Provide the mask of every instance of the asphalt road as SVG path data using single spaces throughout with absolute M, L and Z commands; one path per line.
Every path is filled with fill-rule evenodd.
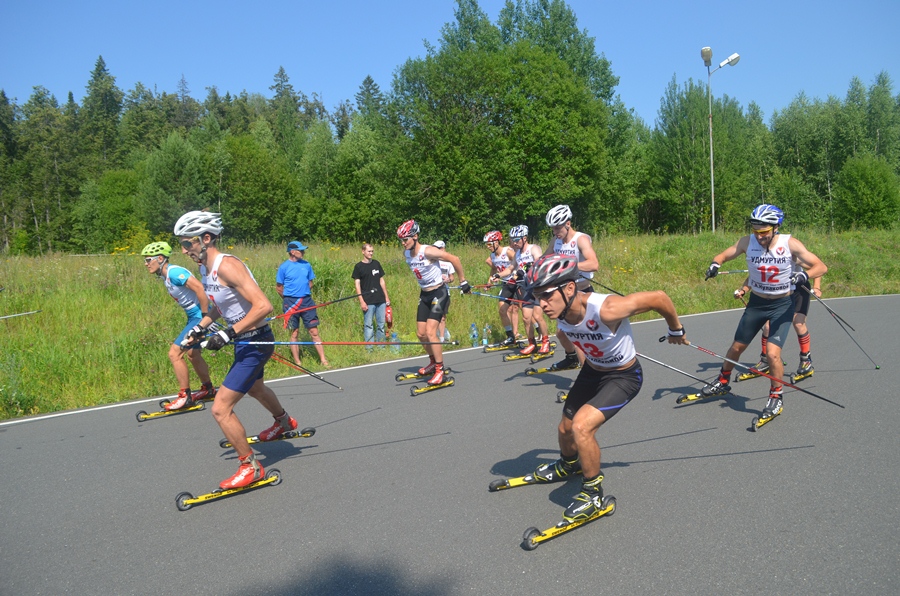
M 307 376 L 271 384 L 299 424 L 318 428 L 314 438 L 265 444 L 258 447 L 264 466 L 280 469 L 283 483 L 179 512 L 175 494 L 208 492 L 236 469 L 235 452 L 218 447 L 221 434 L 208 411 L 137 423 L 135 412 L 154 409 L 156 400 L 0 424 L 0 594 L 223 594 L 227 595 L 468 594 L 900 594 L 900 458 L 897 350 L 890 347 L 900 336 L 900 295 L 826 301 L 858 331 L 853 336 L 882 368 L 876 368 L 821 306 L 813 303 L 810 318 L 815 375 L 800 386 L 847 406 L 844 410 L 803 393 L 787 390 L 783 415 L 754 434 L 748 427 L 767 399 L 767 379 L 737 383 L 731 397 L 676 407 L 675 397 L 700 387 L 694 380 L 644 360 L 645 384 L 637 399 L 600 430 L 606 493 L 617 497 L 617 512 L 527 551 L 519 546 L 526 527 L 551 527 L 580 486 L 577 481 L 488 493 L 491 480 L 524 474 L 557 456 L 558 390 L 567 388 L 577 372 L 525 377 L 527 362 L 501 363 L 501 356 L 470 349 L 448 354 L 457 386 L 414 397 L 393 376 L 421 365 L 423 358 L 327 373 L 327 379 L 345 388 L 342 392 Z M 657 343 L 664 321 L 634 324 L 637 350 L 696 376 L 712 379 L 721 362 L 694 349 Z M 691 341 L 724 355 L 740 315 L 738 310 L 683 318 Z M 272 422 L 261 406 L 248 397 L 236 408 L 249 431 L 256 434 Z M 785 349 L 788 371 L 797 368 L 797 342 L 792 332 Z M 756 362 L 758 343 L 743 356 L 748 365 Z

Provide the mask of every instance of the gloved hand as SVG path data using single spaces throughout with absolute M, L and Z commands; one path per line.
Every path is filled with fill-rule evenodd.
M 202 340 L 207 332 L 208 327 L 204 327 L 198 324 L 191 328 L 183 339 L 180 345 L 184 348 L 188 347 Z
M 234 338 L 236 334 L 230 326 L 229 328 L 219 331 L 201 344 L 201 348 L 217 351 L 226 345 Z
M 801 270 L 793 273 L 790 278 L 791 284 L 798 286 L 808 282 L 808 275 L 805 270 Z
M 515 272 L 515 276 L 516 280 L 522 280 L 524 279 L 526 274 L 526 270 L 524 268 L 520 268 Z
M 716 277 L 719 269 L 721 265 L 716 262 L 712 262 L 705 274 L 705 280 Z
M 470 284 L 465 280 L 462 280 L 459 285 L 459 288 L 462 293 L 467 294 L 471 293 L 472 289 Z

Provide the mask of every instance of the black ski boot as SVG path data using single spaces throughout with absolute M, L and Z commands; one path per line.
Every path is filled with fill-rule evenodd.
M 575 369 L 579 367 L 578 357 L 576 352 L 569 353 L 567 352 L 562 360 L 552 365 L 549 370 L 556 371 Z
M 796 383 L 806 378 L 813 376 L 814 370 L 812 363 L 811 356 L 808 352 L 806 355 L 802 354 L 800 356 L 800 363 L 796 372 L 791 382 Z
M 545 483 L 561 481 L 571 476 L 576 475 L 581 473 L 581 469 L 577 455 L 573 459 L 568 460 L 562 455 L 556 462 L 543 464 L 538 467 L 533 474 L 535 481 L 541 483 Z
M 603 492 L 601 484 L 604 478 L 602 474 L 590 480 L 585 479 L 582 486 L 582 491 L 574 497 L 573 502 L 568 506 L 563 515 L 563 518 L 566 522 L 571 523 L 585 520 L 596 514 L 603 509 L 602 501 L 603 499 Z

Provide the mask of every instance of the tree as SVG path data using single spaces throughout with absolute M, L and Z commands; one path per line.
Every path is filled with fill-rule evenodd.
M 97 60 L 86 88 L 87 92 L 83 104 L 84 125 L 83 130 L 88 151 L 93 162 L 93 170 L 97 173 L 116 164 L 118 144 L 118 126 L 124 93 L 115 85 L 115 78 L 108 71 L 102 55 Z
M 836 223 L 840 229 L 857 228 L 881 228 L 890 227 L 897 224 L 900 213 L 900 181 L 884 157 L 864 154 L 848 159 L 841 170 L 837 180 L 835 193 L 836 199 Z

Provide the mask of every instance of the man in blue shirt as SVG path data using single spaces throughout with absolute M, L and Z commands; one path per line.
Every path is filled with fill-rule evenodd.
M 311 297 L 311 290 L 315 276 L 310 263 L 303 258 L 307 247 L 298 241 L 292 241 L 287 245 L 288 260 L 281 264 L 278 270 L 276 280 L 276 289 L 283 300 L 283 312 L 286 312 L 296 305 L 299 310 L 316 305 Z M 312 308 L 291 316 L 288 321 L 288 327 L 291 331 L 290 341 L 294 342 L 298 341 L 299 333 L 299 322 L 302 317 L 305 328 L 309 331 L 312 341 L 317 342 L 322 341 L 317 328 L 319 324 L 316 308 Z M 302 366 L 299 346 L 293 344 L 290 348 L 295 364 Z M 330 366 L 325 356 L 323 346 L 315 345 L 322 366 L 326 368 Z

